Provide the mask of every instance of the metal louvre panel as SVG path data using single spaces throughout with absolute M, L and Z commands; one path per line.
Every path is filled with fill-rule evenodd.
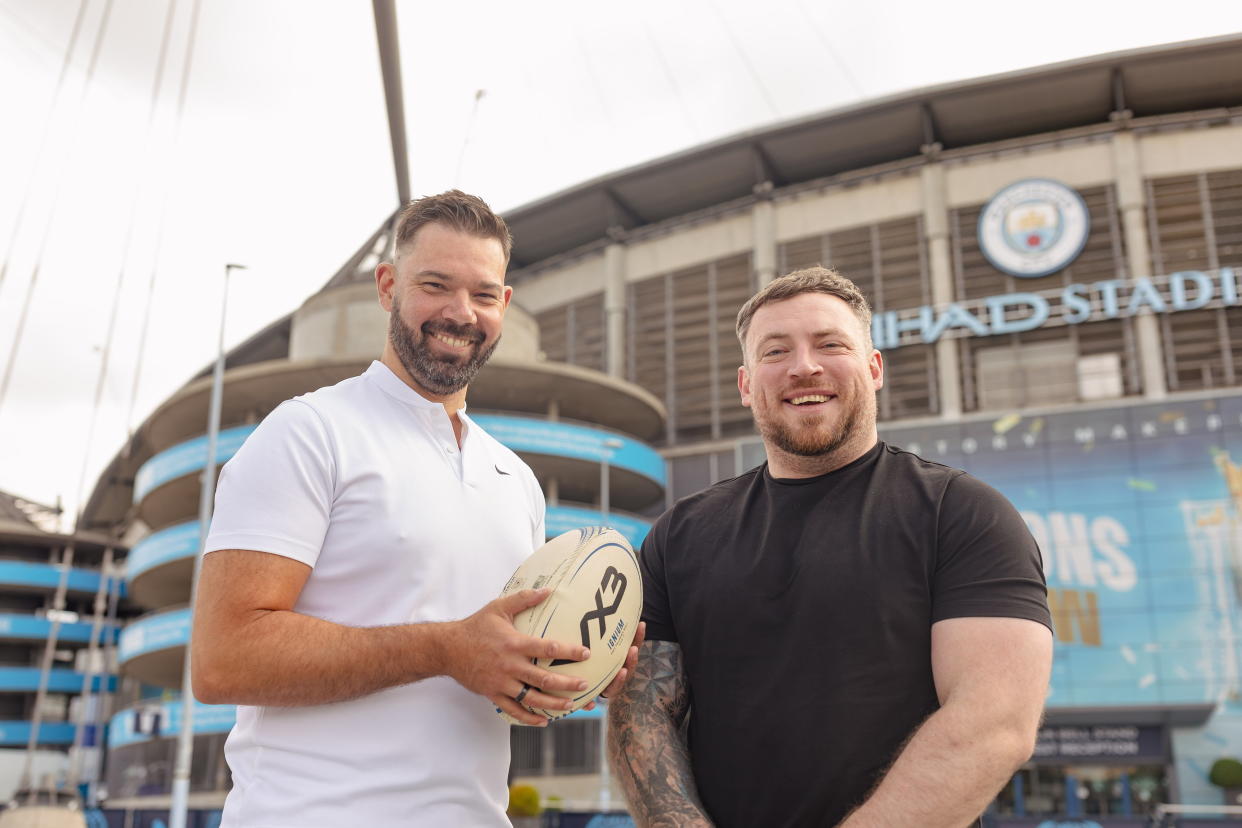
M 777 259 L 778 275 L 784 275 L 796 270 L 824 264 L 823 257 L 823 238 L 820 234 L 783 243 L 778 246 Z
M 675 413 L 675 435 L 678 442 L 711 438 L 712 417 L 712 331 L 715 321 L 711 317 L 708 267 L 698 267 L 673 273 L 673 316 L 675 323 L 672 342 L 676 381 L 676 390 L 672 408 Z
M 744 254 L 716 264 L 716 338 L 717 360 L 718 416 L 715 437 L 753 433 L 753 422 L 749 409 L 741 405 L 737 385 L 737 368 L 742 364 L 743 354 L 736 336 L 736 318 L 741 306 L 754 294 L 751 257 Z
M 604 321 L 604 303 L 603 292 L 577 300 L 572 304 L 573 318 L 573 364 L 583 367 L 603 371 L 605 367 L 604 360 L 605 339 L 606 335 Z
M 929 415 L 935 413 L 933 405 L 933 384 L 935 377 L 934 351 L 931 345 L 912 345 L 884 353 L 885 384 L 881 392 L 880 420 L 885 420 Z
M 872 267 L 878 278 L 875 302 L 881 308 L 902 308 L 923 306 L 931 301 L 922 237 L 921 218 L 911 217 L 877 225 L 873 234 L 873 250 L 880 260 Z M 935 364 L 933 346 L 914 345 L 895 349 L 885 355 L 885 383 L 879 394 L 879 415 L 881 420 L 928 415 L 934 413 Z
M 876 263 L 873 256 L 872 229 L 869 225 L 831 233 L 826 240 L 831 259 L 823 264 L 835 269 L 841 274 L 855 283 L 873 306 L 876 306 L 874 267 Z
M 1198 176 L 1193 175 L 1154 180 L 1149 183 L 1150 208 L 1155 229 L 1151 239 L 1155 273 L 1169 273 L 1193 269 L 1209 269 L 1208 257 Z
M 568 306 L 560 306 L 535 315 L 540 331 L 540 347 L 549 361 L 568 362 L 568 343 L 567 338 L 568 316 Z
M 1014 279 L 996 269 L 985 257 L 980 247 L 977 232 L 979 217 L 984 204 L 950 211 L 950 217 L 953 234 L 951 246 L 951 255 L 957 279 L 956 290 L 956 300 L 978 299 L 1012 292 Z
M 1219 243 L 1214 220 L 1216 211 L 1208 177 L 1201 174 L 1148 181 L 1149 219 L 1154 271 L 1164 274 L 1187 270 L 1212 270 L 1220 266 Z M 1234 355 L 1229 347 L 1228 312 L 1222 308 L 1163 314 L 1161 320 L 1168 389 L 1175 391 L 1206 389 L 1236 383 Z M 1234 215 L 1238 209 L 1231 180 L 1227 174 L 1219 178 L 1219 193 L 1226 223 L 1223 229 L 1232 239 Z
M 1209 174 L 1205 177 L 1212 211 L 1218 267 L 1231 267 L 1238 271 L 1242 270 L 1242 170 L 1233 170 Z M 1227 354 L 1233 369 L 1232 385 L 1238 383 L 1242 376 L 1242 307 L 1233 307 L 1224 310 L 1223 323 L 1227 340 Z
M 666 371 L 665 276 L 661 276 L 630 284 L 631 296 L 633 343 L 633 374 L 628 378 L 668 404 L 666 396 L 667 375 Z
M 880 260 L 880 288 L 884 308 L 897 308 L 917 306 L 929 303 L 931 298 L 924 272 L 924 258 L 922 253 L 921 222 L 913 217 L 877 225 L 877 241 Z
M 1089 284 L 1118 278 L 1125 273 L 1124 235 L 1118 222 L 1112 185 L 1079 191 L 1089 210 L 1092 230 L 1081 253 L 1063 272 L 1064 284 Z M 1117 353 L 1120 357 L 1124 395 L 1141 394 L 1140 375 L 1133 331 L 1133 318 L 1087 322 L 1070 327 L 1070 336 L 1076 340 L 1078 357 Z M 1060 313 L 1060 303 L 1056 302 L 1052 313 Z

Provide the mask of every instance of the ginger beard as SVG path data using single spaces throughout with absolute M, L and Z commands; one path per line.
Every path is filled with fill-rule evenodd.
M 399 297 L 394 294 L 390 313 L 389 338 L 402 365 L 413 380 L 428 392 L 440 396 L 447 396 L 463 389 L 470 383 L 490 357 L 498 344 L 500 337 L 484 347 L 485 333 L 473 325 L 458 325 L 444 319 L 425 321 L 417 332 L 407 325 L 401 315 Z M 432 335 L 437 333 L 474 342 L 474 346 L 464 358 L 436 355 L 427 341 Z
M 761 437 L 781 451 L 799 457 L 822 457 L 835 452 L 843 446 L 868 422 L 876 422 L 876 397 L 864 395 L 847 398 L 838 394 L 835 404 L 843 408 L 834 423 L 831 413 L 801 416 L 796 423 L 785 422 L 777 413 L 769 413 L 768 406 L 752 405 L 749 410 Z M 785 405 L 777 396 L 775 406 Z

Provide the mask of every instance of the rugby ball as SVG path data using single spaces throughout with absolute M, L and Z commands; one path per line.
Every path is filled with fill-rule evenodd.
M 573 710 L 548 710 L 523 704 L 525 708 L 552 721 L 584 707 L 602 693 L 622 667 L 638 627 L 643 604 L 641 576 L 636 555 L 623 535 L 608 527 L 586 527 L 565 532 L 540 547 L 515 571 L 502 592 L 504 596 L 523 589 L 551 588 L 552 592 L 539 604 L 518 614 L 513 621 L 517 631 L 534 637 L 584 645 L 591 650 L 591 657 L 584 661 L 537 659 L 533 663 L 552 672 L 586 679 L 589 687 L 580 691 L 546 691 L 573 701 Z M 513 724 L 524 724 L 499 710 L 501 717 Z

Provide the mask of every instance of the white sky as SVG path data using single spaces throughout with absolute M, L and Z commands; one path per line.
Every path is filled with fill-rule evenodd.
M 134 424 L 214 357 L 224 263 L 248 265 L 232 282 L 226 340 L 233 345 L 296 307 L 319 288 L 397 205 L 371 4 L 362 0 L 204 0 L 180 128 L 176 117 L 192 0 L 175 0 L 171 44 L 154 116 L 148 115 L 167 0 L 114 0 L 92 83 L 84 81 L 106 0 L 87 0 L 86 20 L 60 96 L 55 90 L 80 0 L 0 0 L 0 259 L 9 263 L 0 291 L 0 382 L 37 262 L 38 275 L 7 395 L 0 404 L 0 489 L 48 503 L 62 496 L 71 513 L 85 465 L 85 492 Z M 801 0 L 632 0 L 624 5 L 566 1 L 439 3 L 398 0 L 412 187 L 415 196 L 460 185 L 503 211 L 596 176 L 733 133 L 903 90 L 1105 52 L 1242 31 L 1242 3 L 1235 0 L 1047 0 L 1036 5 L 980 0 L 852 2 Z M 91 439 L 92 410 L 115 286 L 123 274 L 121 300 L 97 426 Z M 150 328 L 133 422 L 127 424 L 148 283 L 156 273 Z M 486 90 L 472 121 L 478 89 Z

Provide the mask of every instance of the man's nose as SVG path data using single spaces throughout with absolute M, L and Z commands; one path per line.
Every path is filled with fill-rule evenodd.
M 810 348 L 797 348 L 794 352 L 794 357 L 790 364 L 789 371 L 790 376 L 799 378 L 823 374 L 823 367 L 817 359 L 815 351 Z
M 458 291 L 453 294 L 443 309 L 443 316 L 456 324 L 474 324 L 477 319 L 468 291 Z

